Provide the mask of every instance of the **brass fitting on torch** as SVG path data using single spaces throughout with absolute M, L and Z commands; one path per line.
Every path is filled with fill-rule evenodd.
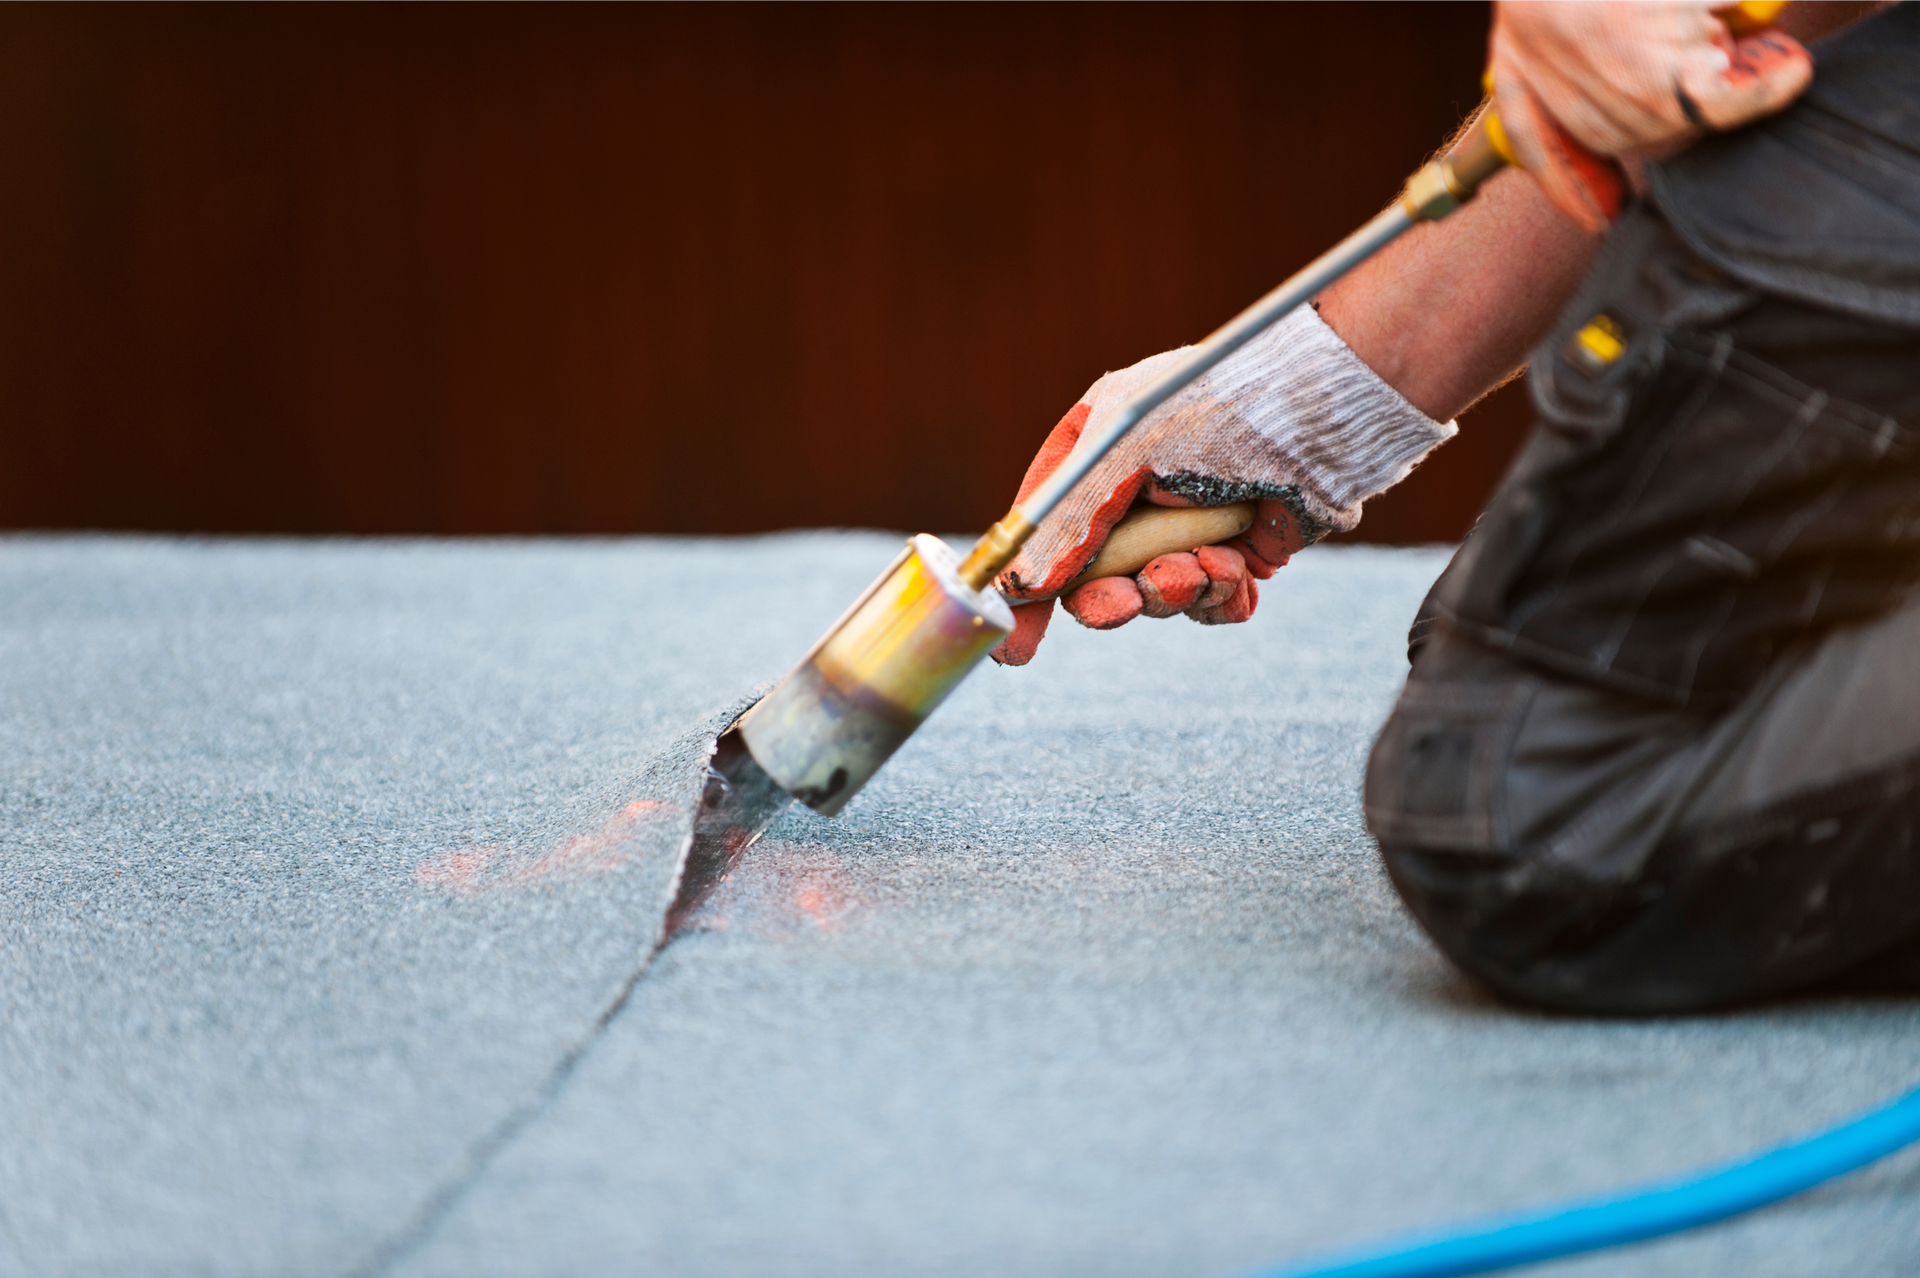
M 1439 221 L 1472 197 L 1483 183 L 1514 160 L 1497 114 L 1488 102 L 1457 143 L 1416 172 L 1408 182 L 1399 202 L 1409 218 L 1418 221 Z
M 1011 563 L 1027 540 L 1036 532 L 1037 526 L 1016 507 L 994 525 L 980 538 L 959 567 L 957 575 L 973 591 L 985 591 L 1005 567 Z

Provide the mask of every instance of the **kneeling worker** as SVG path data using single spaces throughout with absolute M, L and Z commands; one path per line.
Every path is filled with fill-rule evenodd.
M 1439 946 L 1464 969 L 1510 997 L 1584 1011 L 1667 1012 L 1727 1005 L 1836 980 L 1920 987 L 1920 263 L 1920 6 L 1791 5 L 1773 30 L 1733 38 L 1708 3 L 1502 3 L 1491 40 L 1494 105 L 1526 172 L 1500 175 L 1454 217 L 1416 230 L 1147 418 L 1049 519 L 1000 581 L 1020 624 L 995 655 L 1009 665 L 1032 659 L 1060 593 L 1135 501 L 1208 505 L 1258 499 L 1255 527 L 1232 543 L 1083 585 L 1060 602 L 1084 624 L 1107 629 L 1141 614 L 1243 622 L 1273 570 L 1326 533 L 1355 526 L 1363 500 L 1398 481 L 1454 428 L 1449 419 L 1527 362 L 1537 423 L 1521 455 L 1413 623 L 1410 680 L 1371 754 L 1364 808 L 1395 885 Z M 1163 355 L 1100 379 L 1054 430 L 1026 476 L 1029 490 L 1165 359 Z M 1609 162 L 1621 159 L 1635 194 L 1616 212 Z

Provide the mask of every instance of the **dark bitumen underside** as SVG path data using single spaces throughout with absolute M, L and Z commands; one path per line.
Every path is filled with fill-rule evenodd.
M 758 766 L 736 728 L 730 728 L 717 739 L 694 824 L 694 830 L 675 898 L 667 913 L 664 928 L 665 939 L 672 940 L 751 847 L 796 801 Z
M 1357 787 L 1368 744 L 1404 673 L 1404 625 L 1442 560 L 1435 552 L 1316 547 L 1280 573 L 1246 627 L 1146 621 L 1104 636 L 1057 624 L 1032 667 L 976 673 L 836 821 L 793 807 L 743 856 L 704 842 L 682 877 L 715 736 L 815 639 L 898 546 L 884 534 L 813 534 L 731 541 L 379 543 L 28 537 L 0 538 L 0 849 L 0 1273 L 66 1274 L 1226 1274 L 1379 1233 L 1670 1174 L 1836 1119 L 1920 1078 L 1920 1001 L 1835 997 L 1700 1019 L 1590 1022 L 1498 1005 L 1449 970 L 1399 908 L 1358 818 Z M 1712 1276 L 1904 1273 L 1920 1253 L 1920 1155 L 1909 1154 L 1740 1224 L 1540 1272 Z

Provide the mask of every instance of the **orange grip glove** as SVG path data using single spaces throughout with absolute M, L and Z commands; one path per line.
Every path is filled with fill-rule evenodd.
M 1226 544 L 1163 555 L 1131 578 L 1103 578 L 1085 583 L 1061 600 L 1071 616 L 1093 629 L 1111 629 L 1139 616 L 1166 617 L 1180 613 L 1207 624 L 1245 622 L 1258 604 L 1257 585 L 1299 550 L 1330 531 L 1355 526 L 1363 499 L 1397 481 L 1454 427 L 1429 420 L 1362 363 L 1310 308 L 1283 318 L 1138 424 L 1053 511 L 997 583 L 1015 607 L 1016 629 L 992 654 L 1004 665 L 1030 661 L 1051 620 L 1053 599 L 1093 561 L 1111 531 L 1136 503 L 1212 506 L 1255 500 L 1254 526 Z M 1076 449 L 1076 445 L 1181 353 L 1171 351 L 1100 379 L 1054 428 L 1029 467 L 1016 501 L 1022 501 Z
M 1313 536 L 1281 500 L 1260 500 L 1253 527 L 1227 544 L 1161 555 L 1133 577 L 1106 577 L 1092 580 L 1063 595 L 1054 594 L 1076 574 L 1068 565 L 1092 561 L 1114 526 L 1139 502 L 1183 507 L 1197 503 L 1157 486 L 1150 465 L 1140 465 L 1113 488 L 1093 512 L 1081 545 L 1091 553 L 1057 560 L 1034 581 L 1017 578 L 1025 555 L 1008 572 L 1028 596 L 1051 596 L 1015 608 L 1016 629 L 992 654 L 1001 664 L 1024 665 L 1032 657 L 1052 618 L 1054 596 L 1080 624 L 1098 630 L 1113 629 L 1143 614 L 1163 618 L 1182 613 L 1206 624 L 1246 621 L 1259 600 L 1254 579 L 1267 579 Z M 1015 502 L 1023 501 L 1063 462 L 1087 426 L 1093 407 L 1082 401 L 1057 424 L 1030 465 Z M 1012 594 L 1007 578 L 1001 586 Z

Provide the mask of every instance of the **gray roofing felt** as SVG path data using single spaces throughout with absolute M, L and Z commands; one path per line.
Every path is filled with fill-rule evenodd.
M 1323 547 L 1282 571 L 1251 625 L 1205 629 L 1176 619 L 1097 636 L 1060 621 L 1032 667 L 981 670 L 836 822 L 798 811 L 780 824 L 654 959 L 708 730 L 806 647 L 898 544 L 882 535 L 817 533 L 748 540 L 319 542 L 11 536 L 0 549 L 0 1272 L 61 1275 L 1018 1274 L 1228 1275 L 1371 1235 L 1678 1172 L 1840 1117 L 1920 1080 L 1920 1000 L 1831 998 L 1699 1019 L 1610 1021 L 1541 1016 L 1496 1003 L 1446 967 L 1395 901 L 1358 816 L 1360 766 L 1404 672 L 1403 627 L 1443 558 L 1436 552 Z M 1920 1268 L 1920 1155 L 1910 1154 L 1732 1226 L 1547 1269 L 1553 1274 L 1870 1275 Z

